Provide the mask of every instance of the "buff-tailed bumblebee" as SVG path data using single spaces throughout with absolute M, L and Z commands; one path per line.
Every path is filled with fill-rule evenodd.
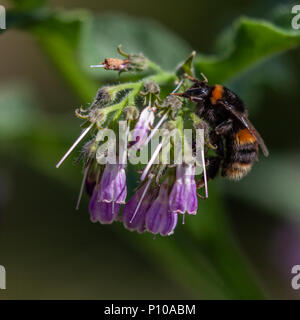
M 263 140 L 248 118 L 248 112 L 246 107 L 242 100 L 233 92 L 227 88 L 221 85 L 209 85 L 206 78 L 201 80 L 187 76 L 194 84 L 182 93 L 175 93 L 175 95 L 187 98 L 197 103 L 196 113 L 208 124 L 211 129 L 209 135 L 210 142 L 215 146 L 216 155 L 207 158 L 207 162 L 206 175 L 208 180 L 215 178 L 221 168 L 221 175 L 230 179 L 238 180 L 245 176 L 250 170 L 253 164 L 258 158 L 258 149 L 260 147 L 264 155 L 268 156 L 269 152 Z M 202 179 L 197 187 L 201 187 L 205 183 Z

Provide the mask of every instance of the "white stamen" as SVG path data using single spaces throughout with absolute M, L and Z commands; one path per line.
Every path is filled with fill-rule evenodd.
M 155 127 L 151 132 L 150 135 L 149 135 L 144 143 L 144 145 L 147 145 L 157 131 L 161 125 L 168 115 L 168 113 L 167 111 L 159 121 Z
M 185 224 L 185 214 L 183 214 L 182 219 L 182 224 Z
M 91 68 L 103 68 L 106 66 L 103 64 L 100 64 L 96 65 L 90 65 Z
M 81 185 L 79 194 L 77 202 L 76 209 L 77 211 L 79 208 L 79 207 L 81 200 L 83 192 L 84 187 L 88 172 L 89 168 L 89 166 L 85 169 Z
M 182 79 L 178 84 L 174 90 L 173 89 L 172 93 L 176 93 L 178 91 L 182 84 L 184 80 Z
M 115 202 L 112 202 L 112 213 L 113 217 L 115 213 L 115 207 L 114 206 Z
M 144 180 L 148 173 L 152 165 L 159 153 L 162 147 L 163 143 L 161 142 L 157 147 L 152 156 L 150 160 L 144 170 L 140 179 L 142 180 L 140 181 L 144 181 Z
M 131 224 L 134 219 L 136 215 L 138 210 L 139 210 L 141 204 L 149 188 L 152 178 L 152 176 L 148 181 L 146 185 L 142 195 L 137 206 L 133 215 L 130 221 Z
M 64 161 L 70 154 L 75 148 L 78 144 L 84 137 L 89 131 L 92 128 L 93 124 L 92 122 L 89 127 L 84 130 L 74 143 L 62 158 L 58 163 L 57 162 L 56 168 L 59 168 Z
M 202 148 L 201 152 L 201 156 L 203 171 L 204 180 L 205 188 L 205 197 L 208 198 L 208 193 L 207 178 L 206 170 L 205 161 L 204 151 Z

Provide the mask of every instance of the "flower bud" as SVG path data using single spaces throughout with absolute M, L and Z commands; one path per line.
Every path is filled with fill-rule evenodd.
M 126 115 L 126 120 L 130 120 L 129 121 L 135 120 L 139 117 L 139 113 L 138 109 L 134 106 L 128 106 L 124 109 L 125 117 Z
M 110 103 L 112 99 L 107 88 L 108 87 L 102 87 L 97 91 L 96 95 L 92 104 L 92 106 L 99 106 L 101 107 L 106 105 Z
M 142 93 L 142 95 L 147 95 L 151 94 L 155 95 L 159 95 L 160 91 L 160 88 L 158 84 L 152 81 L 151 81 L 144 83 L 144 91 L 140 93 Z
M 171 110 L 171 117 L 174 118 L 175 118 L 175 116 L 178 111 L 178 110 L 182 108 L 182 103 L 180 99 L 178 97 L 173 95 L 170 95 L 166 97 L 166 98 L 160 106 L 162 108 L 168 109 Z

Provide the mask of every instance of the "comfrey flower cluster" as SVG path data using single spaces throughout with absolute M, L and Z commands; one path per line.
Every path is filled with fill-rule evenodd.
M 83 132 L 57 165 L 58 168 L 84 137 L 91 136 L 91 138 L 84 146 L 80 156 L 83 161 L 83 178 L 77 208 L 84 190 L 90 198 L 89 207 L 91 221 L 103 224 L 110 224 L 116 221 L 122 222 L 127 229 L 141 233 L 146 231 L 156 235 L 167 236 L 173 234 L 178 221 L 178 215 L 196 215 L 198 206 L 195 176 L 195 170 L 199 167 L 199 163 L 193 155 L 195 151 L 194 140 L 188 145 L 183 136 L 183 129 L 185 118 L 190 117 L 192 125 L 192 130 L 199 126 L 200 120 L 192 111 L 190 105 L 183 104 L 179 97 L 172 95 L 175 91 L 184 90 L 186 79 L 182 70 L 186 72 L 191 70 L 192 57 L 190 58 L 177 69 L 181 72 L 160 74 L 161 80 L 158 75 L 148 75 L 136 82 L 125 83 L 104 87 L 98 91 L 94 100 L 88 108 L 76 110 L 76 115 L 81 119 L 85 119 Z M 99 66 L 109 70 L 128 71 L 157 71 L 158 67 L 140 54 L 126 55 L 119 47 L 119 52 L 126 56 L 125 60 L 108 58 Z M 159 128 L 163 130 L 151 155 L 150 159 L 146 161 L 140 177 L 140 183 L 131 197 L 127 198 L 126 172 L 128 168 L 127 164 L 132 156 L 136 159 L 143 153 L 148 153 L 153 140 L 158 136 Z M 166 81 L 170 87 L 174 83 L 178 86 L 169 94 L 161 94 L 159 83 Z M 179 143 L 183 150 L 189 150 L 188 156 L 180 157 L 183 161 L 177 161 L 175 147 Z M 202 159 L 201 174 L 205 179 L 204 147 L 201 151 Z M 173 129 L 177 130 L 178 135 L 172 135 Z M 124 129 L 120 131 L 121 121 Z M 108 134 L 107 129 L 111 132 L 113 137 Z M 106 142 L 104 137 L 108 137 Z

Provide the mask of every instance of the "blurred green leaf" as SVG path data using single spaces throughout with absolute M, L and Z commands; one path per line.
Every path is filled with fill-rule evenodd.
M 260 108 L 265 108 L 266 91 L 271 89 L 280 92 L 285 92 L 286 95 L 291 95 L 296 91 L 298 86 L 297 81 L 297 71 L 287 55 L 281 55 L 270 58 L 262 64 L 254 66 L 251 70 L 228 81 L 227 86 L 231 88 L 234 92 L 238 92 L 240 96 L 248 107 L 251 118 L 260 111 Z
M 48 55 L 66 80 L 72 87 L 77 96 L 85 103 L 92 99 L 99 86 L 82 71 L 77 54 L 79 42 L 80 33 L 82 26 L 92 17 L 85 11 L 81 10 L 77 11 L 67 12 L 63 11 L 52 14 L 42 22 L 32 27 L 33 32 L 42 46 L 44 50 Z
M 243 71 L 251 67 L 255 64 L 273 55 L 292 48 L 300 44 L 300 32 L 287 29 L 280 28 L 269 22 L 262 20 L 252 19 L 243 17 L 236 22 L 230 31 L 226 31 L 221 45 L 222 51 L 216 55 L 208 56 L 200 55 L 196 58 L 195 67 L 197 73 L 203 72 L 208 78 L 211 83 L 218 82 L 223 82 L 233 77 L 235 77 Z
M 0 88 L 0 138 L 1 144 L 7 142 L 9 143 L 11 139 L 19 138 L 24 136 L 31 130 L 32 126 L 36 124 L 38 117 L 38 113 L 37 104 L 31 93 L 28 88 L 20 85 L 15 85 L 11 86 L 7 85 Z
M 283 214 L 295 218 L 300 219 L 300 199 L 299 195 L 300 185 L 300 155 L 293 153 L 288 155 L 272 154 L 270 158 L 264 160 L 257 163 L 249 176 L 237 184 L 231 184 L 225 187 L 224 191 L 231 195 L 240 199 L 245 199 L 261 206 L 266 209 L 268 209 L 270 213 L 279 214 Z
M 48 1 L 46 0 L 13 0 L 11 1 L 15 3 L 17 9 L 20 10 L 25 11 L 29 10 L 33 10 L 37 8 L 42 7 Z
M 291 18 L 292 20 L 291 10 L 293 6 L 292 3 L 288 3 L 290 4 L 282 4 L 275 7 L 270 13 L 268 17 L 268 19 L 277 25 L 283 28 L 287 28 L 287 29 L 291 28 Z

